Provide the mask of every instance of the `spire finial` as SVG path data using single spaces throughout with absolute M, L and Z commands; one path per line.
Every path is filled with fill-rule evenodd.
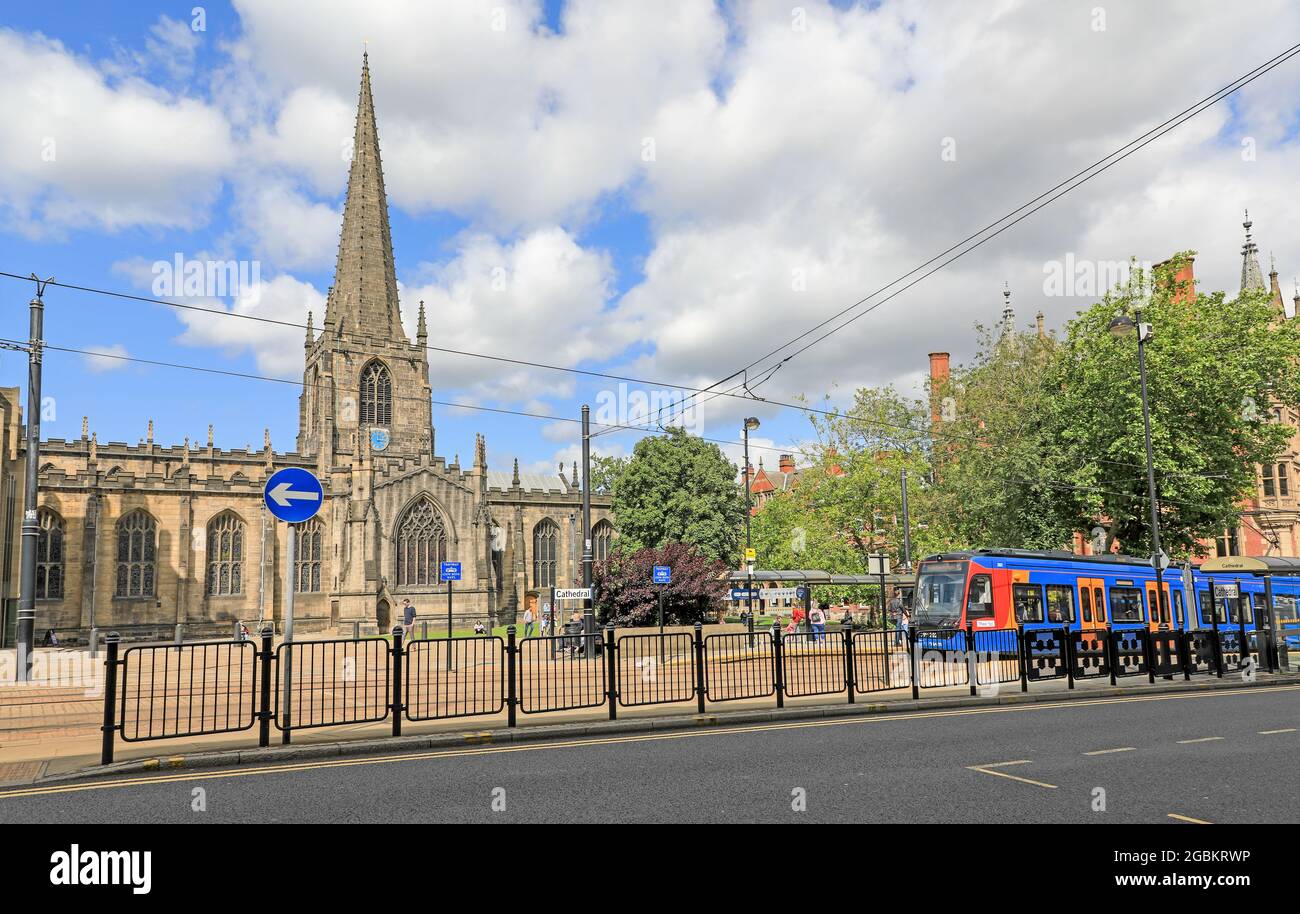
M 518 458 L 515 458 L 513 464 L 512 486 L 518 488 L 521 482 L 519 472 L 519 463 Z
M 154 437 L 154 423 L 151 417 L 148 421 L 147 430 L 147 442 L 152 444 Z
M 1253 223 L 1249 216 L 1249 210 L 1245 210 L 1245 219 L 1242 224 L 1245 231 L 1245 241 L 1242 247 L 1242 256 L 1241 291 L 1253 290 L 1254 291 L 1263 290 L 1265 286 L 1258 260 L 1258 248 L 1252 239 L 1251 230 Z

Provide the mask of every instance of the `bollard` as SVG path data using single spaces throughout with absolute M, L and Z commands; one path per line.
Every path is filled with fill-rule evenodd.
M 183 623 L 176 623 L 174 629 L 174 643 L 179 646 L 183 643 Z
M 1061 645 L 1060 653 L 1066 670 L 1068 685 L 1068 689 L 1072 690 L 1075 688 L 1074 665 L 1070 630 L 1068 626 L 1064 626 L 1060 629 Z
M 392 688 L 392 703 L 391 708 L 393 716 L 392 734 L 395 738 L 401 736 L 402 693 L 402 674 L 403 640 L 404 630 L 402 626 L 394 626 L 392 630 L 392 645 L 391 649 L 393 681 Z
M 260 676 L 259 729 L 259 747 L 268 747 L 270 740 L 270 727 L 273 714 L 271 703 L 271 670 L 274 627 L 270 625 L 264 625 L 261 630 L 261 649 L 258 656 L 261 663 Z
M 1178 654 L 1184 675 L 1185 681 L 1189 681 L 1191 677 L 1191 644 L 1192 636 L 1190 632 L 1180 630 L 1177 633 L 1177 642 Z
M 619 693 L 617 686 L 617 667 L 615 653 L 615 625 L 611 622 L 605 626 L 605 643 L 607 667 L 607 697 L 609 708 L 609 720 L 617 720 L 617 698 Z
M 1016 634 L 1016 639 L 1018 655 L 1018 663 L 1020 671 L 1020 680 L 1022 693 L 1028 691 L 1028 678 L 1027 674 L 1028 662 L 1028 650 L 1026 646 L 1026 639 L 1027 633 L 1023 630 L 1018 630 Z
M 507 668 L 507 723 L 510 728 L 516 727 L 517 699 L 516 684 L 517 680 L 516 671 L 516 626 L 512 624 L 507 626 L 506 658 Z
M 113 763 L 114 747 L 114 733 L 117 727 L 115 718 L 116 706 L 118 655 L 120 637 L 117 632 L 110 632 L 106 641 L 105 676 L 105 700 L 102 731 L 101 765 Z
M 1143 644 L 1143 653 L 1148 672 L 1149 684 L 1155 684 L 1155 646 L 1153 637 L 1150 629 L 1145 629 L 1140 631 Z
M 428 621 L 424 619 L 421 623 L 421 640 L 428 640 Z
M 1115 641 L 1115 633 L 1112 626 L 1108 624 L 1106 631 L 1106 643 L 1105 652 L 1106 660 L 1110 675 L 1110 683 L 1113 687 L 1117 685 L 1117 665 L 1118 653 Z

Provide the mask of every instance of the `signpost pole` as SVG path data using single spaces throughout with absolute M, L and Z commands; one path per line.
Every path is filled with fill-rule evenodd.
M 661 668 L 664 663 L 664 606 L 665 588 L 660 584 L 658 598 L 658 617 L 659 639 L 659 661 Z
M 293 657 L 293 623 L 295 584 L 293 576 L 296 545 L 297 525 L 293 523 L 287 523 L 287 560 L 285 564 L 285 582 L 284 615 L 282 622 L 282 643 L 289 646 L 283 653 L 284 663 L 283 712 L 282 743 L 288 744 L 290 739 L 292 707 Z
M 453 590 L 454 582 L 448 579 L 447 586 L 447 596 L 448 600 L 447 609 L 447 636 L 448 640 L 447 649 L 447 671 L 453 670 L 452 654 L 453 622 Z

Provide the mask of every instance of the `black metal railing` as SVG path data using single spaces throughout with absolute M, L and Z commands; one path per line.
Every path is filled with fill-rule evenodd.
M 777 674 L 776 655 L 776 639 L 779 635 L 767 630 L 758 630 L 751 635 L 744 633 L 727 633 L 711 634 L 703 638 L 704 672 L 704 693 L 709 701 L 720 702 L 771 697 L 776 693 Z
M 387 636 L 273 644 L 273 630 L 264 627 L 258 639 L 124 647 L 114 632 L 106 640 L 103 761 L 111 762 L 115 737 L 131 742 L 237 732 L 259 727 L 259 745 L 268 746 L 273 724 L 287 744 L 293 730 L 391 720 L 392 735 L 400 735 L 402 723 L 505 714 L 508 727 L 517 725 L 517 712 L 528 714 L 606 707 L 612 720 L 620 707 L 694 702 L 702 714 L 707 702 L 772 699 L 783 708 L 785 699 L 840 694 L 852 703 L 856 695 L 910 688 L 915 699 L 922 689 L 968 687 L 970 692 L 1019 680 L 1022 691 L 1032 682 L 1065 678 L 1072 689 L 1078 680 L 1128 676 L 1223 675 L 1261 656 L 1265 633 L 1250 630 L 1150 631 L 1143 629 L 1076 631 L 1065 628 L 1022 630 L 941 629 L 857 631 L 847 628 L 785 634 L 778 629 L 709 634 L 698 623 L 691 632 L 615 634 L 615 628 L 518 639 L 512 625 L 505 639 L 487 636 L 404 641 L 401 626 Z
M 418 639 L 407 642 L 404 675 L 405 715 L 409 721 L 422 721 L 501 713 L 506 701 L 505 641 L 494 635 L 445 639 Z
M 121 656 L 118 685 L 120 696 L 120 734 L 128 742 L 234 732 L 250 729 L 256 721 L 257 650 L 252 642 L 198 642 L 179 645 L 154 645 L 129 647 Z
M 602 705 L 608 700 L 607 665 L 602 656 L 604 636 L 599 632 L 525 638 L 518 644 L 519 684 L 519 711 L 528 714 L 597 707 Z

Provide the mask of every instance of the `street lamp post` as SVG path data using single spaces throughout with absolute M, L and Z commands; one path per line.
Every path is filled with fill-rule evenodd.
M 759 428 L 761 422 L 755 417 L 746 417 L 743 425 L 745 490 L 746 498 L 746 510 L 745 517 L 747 584 L 746 591 L 748 611 L 747 616 L 747 627 L 751 647 L 754 640 L 754 610 L 752 573 L 754 564 L 749 560 L 751 545 L 751 521 L 752 505 L 749 448 L 749 431 Z
M 1162 624 L 1162 605 L 1165 599 L 1163 589 L 1163 552 L 1160 539 L 1159 508 L 1156 489 L 1151 431 L 1145 347 L 1152 337 L 1152 325 L 1142 322 L 1141 308 L 1134 310 L 1136 321 L 1125 314 L 1119 314 L 1110 322 L 1109 329 L 1113 336 L 1120 339 L 1137 329 L 1138 335 L 1138 355 L 1142 411 L 1153 553 L 1152 560 L 1156 581 L 1155 611 L 1157 624 Z

